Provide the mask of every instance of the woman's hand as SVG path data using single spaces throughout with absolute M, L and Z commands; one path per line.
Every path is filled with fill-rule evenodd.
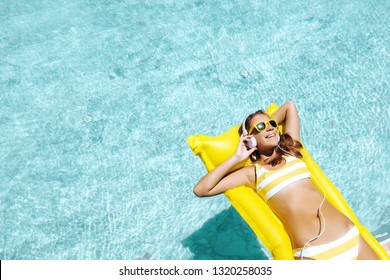
M 252 135 L 244 136 L 242 136 L 241 134 L 240 139 L 238 146 L 234 155 L 239 162 L 246 160 L 256 149 L 257 151 L 257 147 L 254 147 L 250 149 L 248 149 L 246 145 L 253 136 Z
M 232 168 L 241 162 L 247 159 L 251 153 L 257 149 L 257 147 L 254 147 L 248 150 L 245 144 L 253 136 L 249 135 L 250 136 L 241 136 L 238 146 L 235 153 L 230 157 L 215 168 L 209 172 L 198 182 L 194 188 L 194 194 L 199 197 L 211 196 L 223 193 L 230 189 L 243 185 L 248 186 L 252 186 L 251 182 L 255 179 L 249 180 L 250 177 L 253 172 L 253 169 L 241 168 L 231 173 Z

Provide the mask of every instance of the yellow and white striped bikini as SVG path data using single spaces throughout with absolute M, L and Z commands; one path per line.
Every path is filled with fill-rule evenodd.
M 289 185 L 300 180 L 310 178 L 310 173 L 308 170 L 304 161 L 293 156 L 285 156 L 286 164 L 279 169 L 275 170 L 269 170 L 259 165 L 256 165 L 256 180 L 257 192 L 267 201 L 273 196 L 280 191 Z
M 293 251 L 295 258 L 300 259 L 304 258 L 316 260 L 355 260 L 358 258 L 359 250 L 359 232 L 356 226 L 353 226 L 348 232 L 338 239 L 324 244 L 309 247 L 305 248 L 298 248 Z

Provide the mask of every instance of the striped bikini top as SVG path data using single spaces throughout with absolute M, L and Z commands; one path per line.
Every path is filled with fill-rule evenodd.
M 299 180 L 310 178 L 310 174 L 307 168 L 306 163 L 302 160 L 293 156 L 288 156 L 283 158 L 285 158 L 286 162 L 284 166 L 278 169 L 274 170 L 268 170 L 260 165 L 256 164 L 256 184 L 257 192 L 267 201 L 274 195 L 289 185 Z

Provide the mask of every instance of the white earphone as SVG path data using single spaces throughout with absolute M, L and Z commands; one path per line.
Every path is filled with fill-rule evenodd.
M 248 140 L 250 141 L 247 141 L 246 145 L 248 149 L 252 149 L 252 148 L 257 146 L 257 142 L 255 138 L 253 137 L 252 137 Z M 242 134 L 243 136 L 247 136 L 248 135 L 248 131 L 246 130 L 245 125 L 247 119 L 246 117 L 242 124 Z
M 242 134 L 243 136 L 247 136 L 248 135 L 248 131 L 246 130 L 245 125 L 247 119 L 246 117 L 242 123 Z

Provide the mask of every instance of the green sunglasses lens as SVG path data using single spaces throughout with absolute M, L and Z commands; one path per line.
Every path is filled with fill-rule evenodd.
M 258 131 L 261 131 L 265 129 L 266 128 L 266 124 L 263 122 L 261 122 L 256 125 Z

